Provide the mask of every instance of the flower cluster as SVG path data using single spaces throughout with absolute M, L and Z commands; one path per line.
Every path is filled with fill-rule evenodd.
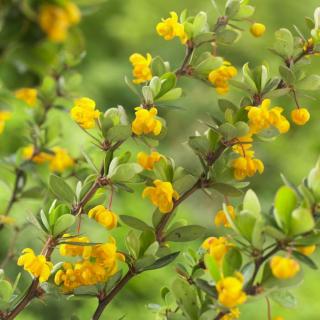
M 72 292 L 74 289 L 84 285 L 93 285 L 104 282 L 110 277 L 118 271 L 118 267 L 117 260 L 124 261 L 125 259 L 122 254 L 117 252 L 116 243 L 114 239 L 110 237 L 110 241 L 102 244 L 89 246 L 84 245 L 90 241 L 87 237 L 71 237 L 65 236 L 65 242 L 60 249 L 60 253 L 64 256 L 69 256 L 73 257 L 78 256 L 82 258 L 79 262 L 73 263 L 65 262 L 62 269 L 59 270 L 55 275 L 54 281 L 56 285 L 61 286 L 64 292 Z M 73 243 L 79 242 L 78 246 Z M 70 244 L 66 243 L 68 242 L 73 242 Z
M 283 279 L 288 279 L 294 277 L 300 270 L 300 265 L 293 259 L 279 256 L 275 256 L 271 259 L 270 264 L 270 265 L 272 272 L 272 273 L 276 278 Z
M 4 130 L 5 126 L 5 122 L 11 118 L 11 112 L 7 111 L 0 111 L 0 135 Z
M 177 13 L 172 11 L 171 13 L 170 11 L 170 18 L 164 19 L 163 18 L 162 22 L 158 23 L 156 27 L 157 33 L 161 36 L 166 40 L 171 40 L 176 37 L 180 38 L 181 43 L 184 44 L 188 41 L 188 37 L 185 31 L 184 26 L 183 24 L 179 23 Z
M 152 57 L 148 52 L 145 58 L 142 54 L 135 53 L 130 56 L 129 61 L 132 63 L 133 67 L 133 74 L 134 78 L 133 83 L 138 84 L 144 83 L 145 82 L 151 80 L 152 76 L 152 71 L 150 67 L 152 61 Z
M 81 18 L 81 14 L 79 8 L 72 2 L 68 1 L 62 6 L 50 4 L 46 4 L 41 6 L 38 14 L 38 18 L 39 24 L 41 28 L 47 35 L 50 40 L 54 42 L 63 42 L 66 38 L 70 27 L 79 23 Z
M 230 227 L 230 225 L 228 221 L 225 213 L 224 210 L 219 210 L 216 214 L 214 220 L 215 225 L 218 226 Z M 229 211 L 230 217 L 234 220 L 235 218 L 235 211 L 233 206 L 232 205 L 228 205 L 227 207 L 228 213 Z
M 91 99 L 86 97 L 83 97 L 76 100 L 75 101 L 74 105 L 70 112 L 72 118 L 78 125 L 84 129 L 91 129 L 95 127 L 96 125 L 96 121 L 99 117 L 100 115 L 100 111 L 96 110 L 96 105 L 95 101 Z
M 174 203 L 173 201 L 179 199 L 179 194 L 174 190 L 172 184 L 169 182 L 165 182 L 160 180 L 156 180 L 152 183 L 154 183 L 155 187 L 146 187 L 143 192 L 143 198 L 148 197 L 149 197 L 152 203 L 159 208 L 160 212 L 164 213 L 168 213 L 169 212 L 173 209 Z
M 162 129 L 162 124 L 161 122 L 156 116 L 158 112 L 156 108 L 154 107 L 153 107 L 149 110 L 142 107 L 136 107 L 135 118 L 133 122 L 132 123 L 132 129 L 133 133 L 139 136 L 145 134 L 152 134 L 156 136 L 160 134 Z
M 153 170 L 154 164 L 157 162 L 161 159 L 161 156 L 158 152 L 154 151 L 149 155 L 144 152 L 139 152 L 137 156 L 138 163 L 146 170 Z
M 44 255 L 40 255 L 36 256 L 34 252 L 31 248 L 27 248 L 22 251 L 22 255 L 19 258 L 17 263 L 19 266 L 23 266 L 24 269 L 32 274 L 34 277 L 39 278 L 39 282 L 43 282 L 47 281 L 51 273 L 52 267 L 53 269 L 53 264 L 49 261 L 47 261 L 45 256 Z
M 203 249 L 207 250 L 210 255 L 211 255 L 220 265 L 225 255 L 228 251 L 232 244 L 228 242 L 228 240 L 224 237 L 218 237 L 220 238 L 214 237 L 210 237 L 203 242 L 202 247 Z
M 226 61 L 224 61 L 223 65 L 217 69 L 211 71 L 208 76 L 208 80 L 215 86 L 217 93 L 222 95 L 228 93 L 229 91 L 229 85 L 228 81 L 237 75 L 237 69 L 233 66 L 232 66 L 230 62 Z
M 298 125 L 302 125 L 306 124 L 309 120 L 310 119 L 310 115 L 309 111 L 305 108 L 297 108 L 291 112 L 291 117 L 293 122 Z
M 237 272 L 234 277 L 227 277 L 223 278 L 218 282 L 216 286 L 218 293 L 218 301 L 224 306 L 229 308 L 233 308 L 245 302 L 247 298 L 246 294 L 243 290 L 244 279 L 242 274 Z
M 88 213 L 88 217 L 95 220 L 109 230 L 115 228 L 117 225 L 118 218 L 116 214 L 113 212 L 109 210 L 102 205 L 98 205 L 90 210 Z
M 33 107 L 36 105 L 38 92 L 37 89 L 31 88 L 23 88 L 16 90 L 15 93 L 16 98 L 21 100 L 25 102 L 29 107 Z
M 33 162 L 38 164 L 49 163 L 49 167 L 52 172 L 57 172 L 62 173 L 67 169 L 73 167 L 75 162 L 73 158 L 69 154 L 66 149 L 59 147 L 54 147 L 47 152 L 37 151 L 33 145 L 26 146 L 22 150 L 22 155 L 24 159 L 29 160 Z
M 274 107 L 270 109 L 271 101 L 268 99 L 264 99 L 260 106 L 247 106 L 248 114 L 249 133 L 242 137 L 238 137 L 238 144 L 233 147 L 234 152 L 236 152 L 240 156 L 232 161 L 232 166 L 234 169 L 234 175 L 235 179 L 240 180 L 250 177 L 256 174 L 256 172 L 263 173 L 264 169 L 263 163 L 261 160 L 254 158 L 254 151 L 250 150 L 252 147 L 253 138 L 251 137 L 255 134 L 258 134 L 272 126 L 276 128 L 281 133 L 286 133 L 290 127 L 290 123 L 282 114 L 284 108 L 278 107 Z

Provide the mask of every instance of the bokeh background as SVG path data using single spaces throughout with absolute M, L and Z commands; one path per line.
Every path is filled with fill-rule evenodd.
M 217 16 L 209 0 L 110 0 L 99 5 L 97 10 L 82 18 L 81 26 L 86 40 L 87 54 L 83 62 L 78 68 L 83 78 L 80 94 L 95 99 L 102 110 L 121 104 L 133 115 L 132 111 L 138 102 L 136 98 L 125 85 L 124 75 L 130 76 L 132 70 L 127 58 L 132 52 L 150 53 L 154 56 L 159 55 L 177 66 L 183 57 L 184 50 L 178 41 L 167 42 L 156 35 L 155 26 L 161 17 L 166 17 L 171 10 L 179 12 L 188 7 L 191 14 L 202 10 L 207 12 L 213 22 Z M 251 185 L 260 197 L 266 211 L 277 188 L 281 185 L 280 171 L 295 183 L 299 183 L 307 173 L 320 155 L 319 94 L 316 100 L 301 98 L 302 105 L 310 109 L 312 118 L 309 124 L 300 128 L 293 126 L 289 133 L 283 135 L 274 142 L 255 145 L 257 156 L 265 162 L 265 174 L 251 178 Z M 311 16 L 319 1 L 315 0 L 296 1 L 288 0 L 258 0 L 252 2 L 257 8 L 255 18 L 267 25 L 267 33 L 263 38 L 255 39 L 246 31 L 236 46 L 219 49 L 219 53 L 239 68 L 248 61 L 254 66 L 263 62 L 268 63 L 272 72 L 276 73 L 280 61 L 267 50 L 272 44 L 274 32 L 281 27 L 291 28 L 295 25 L 305 31 L 304 16 Z M 202 84 L 189 79 L 184 79 L 180 82 L 185 89 L 186 94 L 177 104 L 185 109 L 181 111 L 172 111 L 168 108 L 160 110 L 161 115 L 168 120 L 169 134 L 158 149 L 163 153 L 176 159 L 177 163 L 194 170 L 195 158 L 184 143 L 195 130 L 206 130 L 196 119 L 205 119 L 207 112 L 213 113 L 218 112 L 216 91 Z M 145 320 L 154 319 L 154 315 L 145 307 L 149 303 L 160 303 L 160 288 L 171 283 L 174 276 L 174 266 L 170 265 L 163 270 L 146 273 L 137 277 L 117 297 L 101 319 L 117 320 L 124 315 L 126 320 Z M 72 315 L 77 315 L 81 319 L 89 319 L 96 305 L 96 301 L 66 299 L 52 295 L 42 300 L 34 301 L 17 319 L 21 320 L 40 319 L 52 320 L 61 319 L 71 319 Z M 295 309 L 285 310 L 274 303 L 272 304 L 273 316 L 280 315 L 289 320 L 319 320 L 320 309 L 319 272 L 305 269 L 305 281 L 302 286 L 293 291 L 299 301 Z M 215 203 L 200 195 L 193 197 L 179 209 L 179 215 L 200 224 L 212 225 L 212 235 L 217 232 L 213 227 L 213 217 L 220 204 L 219 198 Z M 50 119 L 63 133 L 62 146 L 68 148 L 73 155 L 78 155 L 81 147 L 85 145 L 86 139 L 67 116 L 52 112 Z M 144 219 L 151 219 L 152 206 L 140 199 L 140 189 L 134 195 L 122 193 L 116 196 L 113 210 L 123 214 L 132 214 Z M 7 155 L 15 149 L 19 140 L 19 131 L 25 124 L 22 116 L 8 124 L 8 136 L 0 136 L 0 147 L 1 155 Z M 243 306 L 241 320 L 267 319 L 265 300 Z M 40 248 L 41 243 L 34 229 L 29 228 L 20 235 L 17 245 L 19 249 L 29 246 Z M 37 208 L 38 202 L 22 201 L 14 206 L 13 215 L 20 222 Z M 93 240 L 102 241 L 109 236 L 105 231 L 87 222 L 83 230 L 95 235 Z M 17 86 L 17 76 L 11 74 L 10 68 L 0 68 L 2 80 L 13 89 Z M 5 253 L 12 234 L 9 229 L 0 233 L 0 260 Z M 5 206 L 10 190 L 7 184 L 0 182 L 0 211 Z M 288 98 L 273 101 L 285 108 L 287 116 L 295 104 Z M 20 271 L 12 261 L 7 268 L 9 277 L 13 278 Z M 227 98 L 239 101 L 242 93 L 234 88 Z M 130 142 L 127 146 L 134 153 L 146 147 Z M 320 58 L 314 57 L 313 72 L 320 72 Z M 121 242 L 126 230 L 120 229 L 112 233 Z M 1 168 L 0 176 L 10 183 L 11 175 Z M 24 272 L 20 288 L 22 288 L 31 280 Z M 242 24 L 243 28 L 248 30 L 250 24 Z

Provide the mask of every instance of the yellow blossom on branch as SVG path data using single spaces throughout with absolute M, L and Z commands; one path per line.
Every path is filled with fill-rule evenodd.
M 218 301 L 223 305 L 229 308 L 233 308 L 245 302 L 247 298 L 246 294 L 243 290 L 244 279 L 241 273 L 236 273 L 235 277 L 227 277 L 222 279 L 218 282 L 216 286 L 218 293 Z
M 252 151 L 246 151 L 244 156 L 239 157 L 233 160 L 232 162 L 232 166 L 234 169 L 234 176 L 236 180 L 242 180 L 246 178 L 247 177 L 251 177 L 257 173 L 258 171 L 261 175 L 262 174 L 264 170 L 264 165 L 262 161 L 258 159 L 254 158 L 254 152 Z
M 225 314 L 221 319 L 222 320 L 234 320 L 239 318 L 240 316 L 240 312 L 238 308 L 232 308 L 229 313 Z
M 41 6 L 38 14 L 38 18 L 39 24 L 41 28 L 47 35 L 50 40 L 54 42 L 63 42 L 67 38 L 69 28 L 73 25 L 78 24 L 81 18 L 81 14 L 79 8 L 75 4 L 71 2 L 66 2 L 65 6 L 61 6 L 50 4 L 45 4 Z
M 34 277 L 39 278 L 39 282 L 43 282 L 47 281 L 50 275 L 53 265 L 50 261 L 47 261 L 45 256 L 44 255 L 40 255 L 36 256 L 31 248 L 27 248 L 22 251 L 22 254 L 19 258 L 17 263 L 19 266 L 23 266 L 25 270 L 31 273 Z
M 67 243 L 65 243 L 61 244 L 59 248 L 60 255 L 65 256 L 75 257 L 76 256 L 81 256 L 84 258 L 89 258 L 91 254 L 92 250 L 92 246 L 85 246 L 84 244 L 90 242 L 89 238 L 85 236 L 80 236 L 72 237 L 68 234 L 64 234 L 62 238 L 62 240 Z M 74 243 L 79 243 L 78 245 L 76 244 L 71 244 Z M 67 242 L 71 242 L 70 244 Z
M 83 97 L 76 100 L 75 101 L 74 105 L 70 112 L 72 119 L 82 127 L 82 128 L 87 129 L 91 129 L 95 127 L 96 125 L 96 120 L 98 119 L 100 115 L 100 111 L 96 110 L 96 105 L 95 101 L 91 99 L 86 97 Z
M 305 108 L 297 108 L 291 112 L 291 117 L 293 122 L 298 125 L 302 125 L 306 124 L 309 120 L 310 119 L 310 115 L 309 111 Z
M 38 92 L 36 89 L 32 88 L 23 88 L 16 90 L 15 93 L 16 98 L 21 100 L 25 102 L 28 106 L 33 107 L 35 106 L 37 100 L 37 96 Z
M 214 220 L 214 222 L 216 226 L 220 226 L 222 225 L 225 227 L 230 227 L 230 225 L 228 221 L 225 213 L 223 210 L 219 210 L 216 214 Z M 228 205 L 227 207 L 228 213 L 229 211 L 230 217 L 234 220 L 235 218 L 235 211 L 233 206 L 232 205 Z
M 153 170 L 153 165 L 161 159 L 161 155 L 157 152 L 154 151 L 149 155 L 144 152 L 139 152 L 137 156 L 138 163 L 146 170 Z
M 300 264 L 293 259 L 279 256 L 275 256 L 271 259 L 270 264 L 270 265 L 272 272 L 272 273 L 276 278 L 283 279 L 288 279 L 294 277 L 300 270 Z
M 274 126 L 281 133 L 285 133 L 289 130 L 290 126 L 288 121 L 282 114 L 284 108 L 278 107 L 274 107 L 270 109 L 271 101 L 270 99 L 266 99 L 262 101 L 261 106 L 249 106 L 245 108 L 248 110 L 248 115 L 250 131 L 252 134 L 256 134 L 260 132 L 265 129 L 269 128 L 270 126 Z
M 129 57 L 129 61 L 132 63 L 133 67 L 133 74 L 134 78 L 133 83 L 138 84 L 143 83 L 149 80 L 151 80 L 152 76 L 152 72 L 150 66 L 152 61 L 152 57 L 148 52 L 145 58 L 142 54 L 134 53 Z
M 4 130 L 6 120 L 7 122 L 11 117 L 11 112 L 7 111 L 0 111 L 0 135 Z
M 54 153 L 50 159 L 49 167 L 51 171 L 60 173 L 65 171 L 65 170 L 74 166 L 74 161 L 72 157 L 68 154 L 67 150 L 64 149 L 59 147 L 55 147 L 51 149 Z
M 35 152 L 35 149 L 33 145 L 30 145 L 23 148 L 22 149 L 22 157 L 27 160 L 31 160 L 33 162 L 38 164 L 42 164 L 52 159 L 53 155 L 45 152 Z
M 157 112 L 158 114 L 157 108 L 153 107 L 149 110 L 142 107 L 138 107 L 134 109 L 136 110 L 135 114 L 135 118 L 133 122 L 132 123 L 132 129 L 133 133 L 137 135 L 148 134 L 158 135 L 160 134 L 162 129 L 162 125 L 161 121 L 156 118 Z
M 225 60 L 223 65 L 217 69 L 211 71 L 208 76 L 208 80 L 213 84 L 216 89 L 217 93 L 222 95 L 228 93 L 229 91 L 229 85 L 228 81 L 237 75 L 237 69 L 233 66 L 232 66 L 230 62 L 226 61 Z
M 260 37 L 265 33 L 266 29 L 265 25 L 261 23 L 253 23 L 251 26 L 250 31 L 252 35 L 256 37 Z
M 161 36 L 166 40 L 171 40 L 175 37 L 179 37 L 182 44 L 186 43 L 188 39 L 186 32 L 185 32 L 183 24 L 179 23 L 178 20 L 178 16 L 176 12 L 172 11 L 171 13 L 170 11 L 170 18 L 164 19 L 162 19 L 162 22 L 158 23 L 156 27 L 157 33 Z
M 116 227 L 118 218 L 116 214 L 113 212 L 109 210 L 102 205 L 98 205 L 90 210 L 88 213 L 88 217 L 92 219 L 95 219 L 97 222 L 105 227 L 110 230 Z
M 142 198 L 149 197 L 154 206 L 157 206 L 162 213 L 166 213 L 170 212 L 173 208 L 174 203 L 173 201 L 178 199 L 179 198 L 179 194 L 174 190 L 172 184 L 169 182 L 165 182 L 160 180 L 156 180 L 152 183 L 154 183 L 155 187 L 146 187 L 143 192 L 142 196 L 144 197 Z
M 303 254 L 307 256 L 311 255 L 315 252 L 316 248 L 316 245 L 309 245 L 311 246 L 298 247 L 297 250 L 298 251 Z
M 218 237 L 220 238 L 214 237 L 210 237 L 203 242 L 202 247 L 203 248 L 208 251 L 209 254 L 219 263 L 221 263 L 225 255 L 228 251 L 232 245 L 225 237 Z

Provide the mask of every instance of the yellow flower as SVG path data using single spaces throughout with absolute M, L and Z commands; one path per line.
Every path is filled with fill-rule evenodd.
M 117 252 L 116 242 L 115 242 L 114 238 L 110 237 L 110 241 L 103 244 L 94 246 L 92 252 L 91 257 L 95 258 L 95 262 L 100 265 L 104 267 L 106 270 L 107 275 L 110 276 L 117 272 L 118 268 L 117 265 L 117 261 L 125 261 L 125 256 L 120 253 Z
M 88 217 L 92 219 L 94 219 L 99 223 L 105 227 L 110 230 L 111 229 L 115 228 L 117 225 L 117 219 L 118 221 L 117 215 L 113 212 L 109 210 L 102 205 L 98 205 L 90 210 L 88 213 Z
M 149 110 L 146 109 L 142 107 L 138 107 L 134 109 L 136 110 L 135 114 L 135 118 L 133 122 L 132 123 L 132 129 L 133 133 L 137 135 L 148 134 L 152 133 L 154 135 L 158 135 L 161 133 L 162 125 L 161 121 L 157 119 L 156 120 L 157 110 L 154 106 Z
M 132 63 L 133 67 L 133 75 L 135 78 L 132 83 L 138 84 L 143 83 L 149 80 L 151 80 L 152 76 L 152 72 L 150 67 L 152 60 L 152 56 L 148 53 L 147 52 L 146 59 L 143 55 L 136 53 L 134 53 L 129 57 L 129 61 Z
M 38 92 L 36 89 L 32 88 L 22 88 L 16 91 L 15 90 L 15 94 L 16 98 L 21 100 L 25 102 L 28 106 L 33 107 L 35 106 L 37 100 L 37 96 Z
M 95 111 L 96 105 L 95 101 L 91 99 L 86 97 L 82 97 L 82 98 L 75 100 L 75 102 L 74 106 L 71 110 L 70 112 L 72 119 L 82 127 L 82 128 L 87 129 L 91 129 L 95 127 L 96 123 L 96 119 L 98 119 L 100 115 L 100 111 L 96 110 Z
M 306 124 L 309 120 L 310 119 L 310 115 L 309 111 L 305 108 L 297 108 L 291 112 L 291 117 L 293 122 L 298 125 L 302 125 Z
M 228 62 L 226 61 L 225 60 L 223 65 L 217 69 L 210 72 L 208 76 L 208 80 L 215 86 L 217 93 L 222 95 L 228 93 L 229 89 L 229 85 L 228 80 L 229 80 L 237 75 L 237 69 Z
M 66 292 L 71 292 L 76 288 L 85 285 L 93 285 L 104 282 L 110 277 L 118 271 L 117 260 L 124 261 L 125 257 L 117 251 L 115 240 L 112 237 L 109 242 L 99 245 L 81 247 L 67 244 L 65 248 L 70 256 L 82 255 L 83 260 L 79 261 L 74 264 L 68 263 L 63 263 L 63 268 L 56 273 L 54 281 L 57 286 L 62 285 L 62 290 Z M 79 240 L 87 243 L 88 239 L 84 237 L 74 237 L 67 240 L 71 242 Z M 86 253 L 83 251 L 79 248 L 90 248 Z M 68 235 L 63 236 L 68 238 Z M 61 253 L 61 246 L 60 251 Z
M 245 302 L 247 298 L 246 294 L 243 290 L 243 284 L 244 280 L 242 274 L 238 273 L 233 277 L 227 277 L 222 279 L 217 283 L 216 288 L 218 292 L 218 299 L 221 304 L 229 308 L 233 308 Z
M 316 245 L 309 245 L 311 246 L 299 247 L 295 248 L 301 253 L 307 256 L 312 255 L 316 249 Z
M 314 45 L 314 40 L 311 38 L 309 38 L 305 43 L 303 47 L 303 51 L 307 53 L 310 49 L 313 49 Z
M 137 156 L 138 162 L 145 170 L 153 170 L 153 165 L 161 159 L 161 155 L 157 152 L 154 151 L 149 155 L 143 152 L 139 152 Z
M 288 131 L 290 127 L 288 120 L 282 115 L 283 108 L 279 107 L 274 107 L 270 109 L 269 108 L 271 104 L 271 99 L 264 99 L 260 106 L 249 106 L 245 108 L 248 110 L 248 115 L 250 131 L 253 134 L 259 133 L 259 132 L 272 126 L 276 127 L 280 133 L 284 133 Z
M 51 171 L 56 172 L 60 172 L 60 173 L 73 166 L 74 164 L 74 160 L 73 160 L 65 149 L 59 147 L 55 147 L 51 149 L 54 153 L 50 159 L 50 161 L 49 166 Z
M 240 316 L 240 312 L 238 308 L 234 308 L 232 309 L 231 309 L 229 313 L 225 314 L 221 319 L 222 320 L 231 320 L 238 319 Z
M 271 259 L 270 264 L 270 266 L 273 274 L 276 278 L 283 279 L 288 279 L 293 277 L 298 273 L 300 269 L 300 265 L 293 259 L 279 256 L 275 256 Z
M 245 155 L 245 151 L 251 148 L 252 146 L 253 139 L 252 137 L 252 133 L 248 133 L 247 135 L 240 137 L 237 138 L 237 140 L 238 144 L 234 145 L 232 148 L 234 152 L 238 153 L 243 156 Z
M 68 16 L 68 18 L 70 25 L 75 25 L 79 23 L 81 19 L 81 13 L 77 5 L 71 2 L 68 2 L 65 6 L 64 8 Z
M 87 260 L 90 256 L 92 251 L 92 247 L 90 246 L 86 246 L 82 245 L 85 243 L 89 243 L 90 241 L 89 237 L 81 236 L 72 237 L 68 234 L 64 234 L 62 239 L 64 242 L 68 242 L 79 243 L 79 245 L 75 244 L 71 244 L 65 243 L 60 245 L 59 249 L 60 255 L 65 256 L 69 256 L 73 257 L 77 256 L 81 256 Z
M 170 14 L 171 17 L 166 19 L 162 19 L 162 22 L 158 23 L 156 27 L 157 33 L 161 36 L 166 40 L 171 40 L 175 37 L 179 37 L 182 44 L 185 44 L 188 39 L 186 32 L 185 32 L 183 24 L 179 23 L 178 21 L 178 17 L 177 13 L 172 11 Z
M 15 223 L 15 219 L 11 217 L 4 215 L 0 215 L 0 225 L 7 224 L 13 224 Z
M 253 23 L 251 26 L 250 31 L 252 35 L 256 37 L 260 37 L 265 33 L 266 29 L 265 25 L 260 23 Z
M 214 220 L 215 225 L 218 226 L 222 225 L 225 227 L 230 227 L 230 225 L 228 221 L 225 213 L 223 210 L 219 210 L 216 214 Z M 230 215 L 233 220 L 235 219 L 235 211 L 233 206 L 232 205 L 228 205 L 227 208 Z
M 39 11 L 38 18 L 39 24 L 42 30 L 47 34 L 48 38 L 54 42 L 64 42 L 68 34 L 68 29 L 73 25 L 79 23 L 81 16 L 80 12 L 78 8 L 75 4 L 71 2 L 67 2 L 65 6 L 60 6 L 48 4 L 41 6 Z
M 0 111 L 0 134 L 4 131 L 5 123 L 5 122 L 11 118 L 11 112 L 7 111 Z
M 219 263 L 221 263 L 224 256 L 228 251 L 232 245 L 231 245 L 225 237 L 218 237 L 220 238 L 214 237 L 210 237 L 204 241 L 201 247 L 208 251 L 211 256 Z
M 160 212 L 164 213 L 168 213 L 169 212 L 173 209 L 173 205 L 174 205 L 173 201 L 178 199 L 179 198 L 179 194 L 174 190 L 172 184 L 169 182 L 165 182 L 160 180 L 156 180 L 152 183 L 154 183 L 155 187 L 146 187 L 143 192 L 142 196 L 144 197 L 142 198 L 149 197 L 152 203 L 159 208 Z
M 273 320 L 286 320 L 281 316 L 277 316 L 272 319 Z
M 35 149 L 33 145 L 29 145 L 29 146 L 23 148 L 22 151 L 22 157 L 27 160 L 31 160 L 33 162 L 38 164 L 42 164 L 52 159 L 53 155 L 45 152 L 35 152 Z
M 29 248 L 27 248 L 22 251 L 22 255 L 19 258 L 17 263 L 19 266 L 23 266 L 25 270 L 29 272 L 39 279 L 40 282 L 44 282 L 47 281 L 50 275 L 53 265 L 50 261 L 47 261 L 45 256 L 44 255 L 40 255 L 36 256 L 33 250 Z
M 264 166 L 262 161 L 253 157 L 255 152 L 251 151 L 246 151 L 246 152 L 245 156 L 243 156 L 239 157 L 232 161 L 232 166 L 234 169 L 234 176 L 236 180 L 242 180 L 248 177 L 246 176 L 251 177 L 257 173 L 255 172 L 260 172 L 258 173 L 262 174 L 264 170 Z

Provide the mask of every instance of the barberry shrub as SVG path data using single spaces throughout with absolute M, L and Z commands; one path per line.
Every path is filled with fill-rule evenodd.
M 169 284 L 167 278 L 159 279 L 163 304 L 148 304 L 157 319 L 178 320 L 241 319 L 241 305 L 263 299 L 267 301 L 268 319 L 272 318 L 270 304 L 271 299 L 287 307 L 295 303 L 291 288 L 302 283 L 304 266 L 318 269 L 311 256 L 319 243 L 320 161 L 297 187 L 282 174 L 282 183 L 269 205 L 261 205 L 258 195 L 248 187 L 251 177 L 257 174 L 269 175 L 263 161 L 254 151 L 255 142 L 270 143 L 288 132 L 292 126 L 303 126 L 312 120 L 308 109 L 300 104 L 300 100 L 320 89 L 320 76 L 309 66 L 320 53 L 320 8 L 315 9 L 313 18 L 307 18 L 307 33 L 296 28 L 277 30 L 269 53 L 278 57 L 278 72 L 273 73 L 266 63 L 253 67 L 249 62 L 236 67 L 228 57 L 219 55 L 220 47 L 235 46 L 242 33 L 250 32 L 253 41 L 267 31 L 265 25 L 253 19 L 255 8 L 244 0 L 228 0 L 223 7 L 212 1 L 218 17 L 214 24 L 206 12 L 190 13 L 186 10 L 179 14 L 172 11 L 155 26 L 155 33 L 185 50 L 185 56 L 177 67 L 164 58 L 150 53 L 134 53 L 128 57 L 133 69 L 131 77 L 126 77 L 125 82 L 136 97 L 136 104 L 130 110 L 121 106 L 107 108 L 96 104 L 94 97 L 81 96 L 76 90 L 80 77 L 75 68 L 84 58 L 84 45 L 79 25 L 83 12 L 88 11 L 89 1 L 81 1 L 82 7 L 68 0 L 5 2 L 1 22 L 4 33 L 1 43 L 1 59 L 12 66 L 12 73 L 28 72 L 25 86 L 12 89 L 3 85 L 0 89 L 1 106 L 0 117 L 1 140 L 5 141 L 14 120 L 28 127 L 15 133 L 18 142 L 12 141 L 14 152 L 1 159 L 1 180 L 10 186 L 10 193 L 0 217 L 0 232 L 10 228 L 12 237 L 8 251 L 1 262 L 0 283 L 0 320 L 12 320 L 37 299 L 50 295 L 96 299 L 96 309 L 92 311 L 92 320 L 100 319 L 107 307 L 130 280 L 138 276 L 141 282 L 153 270 L 175 264 L 176 278 Z M 158 150 L 168 130 L 164 109 L 174 109 L 174 102 L 190 92 L 183 90 L 180 79 L 191 78 L 194 86 L 206 84 L 209 91 L 216 90 L 219 111 L 205 115 L 201 131 L 189 134 L 185 158 L 192 152 L 199 161 L 192 170 L 180 166 L 174 159 Z M 179 219 L 178 207 L 193 195 L 203 192 L 213 205 L 222 198 L 221 207 L 211 220 L 216 230 Z M 71 130 L 60 125 L 59 117 L 68 117 L 73 130 L 84 133 L 87 138 L 69 148 L 63 146 L 62 132 Z M 30 226 L 34 238 L 42 240 L 42 249 L 32 242 L 32 247 L 16 248 L 16 239 Z M 18 224 L 10 214 L 22 199 L 33 199 L 36 203 L 32 214 L 19 207 L 23 222 Z M 113 203 L 114 199 L 120 202 L 129 201 L 133 214 L 123 214 Z M 148 202 L 151 211 L 147 219 L 141 219 L 139 201 Z M 13 259 L 22 271 L 13 279 L 7 266 Z M 233 101 L 225 96 L 233 89 L 242 97 Z M 105 236 L 97 239 L 94 232 L 85 232 L 87 224 Z M 277 100 L 284 95 L 291 99 L 285 106 L 279 106 Z M 133 140 L 140 151 L 132 154 L 128 142 Z M 21 284 L 20 277 L 29 273 L 29 282 Z M 121 238 L 113 235 L 114 228 L 121 228 Z M 263 318 L 264 314 L 259 310 L 255 318 Z M 73 156 L 71 150 L 78 150 L 78 156 Z M 17 22 L 22 29 L 17 35 Z M 169 142 L 174 147 L 178 141 Z

